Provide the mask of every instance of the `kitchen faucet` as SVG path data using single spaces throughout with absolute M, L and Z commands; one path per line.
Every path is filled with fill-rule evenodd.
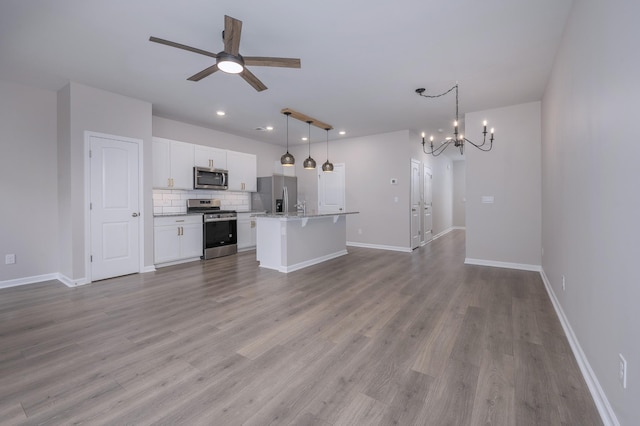
M 295 208 L 299 211 L 301 208 L 303 216 L 306 215 L 306 200 L 302 200 L 304 201 L 299 201 L 295 204 Z

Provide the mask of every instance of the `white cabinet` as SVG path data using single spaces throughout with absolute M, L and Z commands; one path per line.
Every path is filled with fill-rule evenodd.
M 257 191 L 257 160 L 256 155 L 191 144 L 167 139 L 153 137 L 153 187 L 161 189 L 184 189 L 189 190 L 193 189 L 193 166 L 229 170 L 228 190 L 235 191 L 253 192 Z
M 194 152 L 194 165 L 197 167 L 204 167 L 214 169 L 227 169 L 227 152 L 226 150 L 198 145 L 195 145 Z
M 155 265 L 180 263 L 182 261 L 186 261 L 199 259 L 203 253 L 203 232 L 202 215 L 186 215 L 180 216 L 155 217 L 154 222 L 154 261 Z
M 237 212 L 237 245 L 239 251 L 253 249 L 256 245 L 256 212 Z
M 194 145 L 188 143 L 153 137 L 153 188 L 178 189 L 193 189 Z
M 229 172 L 229 186 L 228 190 L 236 191 L 255 192 L 257 191 L 257 162 L 256 155 L 231 151 L 227 151 L 227 168 Z

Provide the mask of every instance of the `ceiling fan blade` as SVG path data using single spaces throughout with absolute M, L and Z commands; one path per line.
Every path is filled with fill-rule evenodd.
M 255 89 L 259 92 L 267 89 L 267 87 L 252 73 L 245 67 L 243 71 L 239 75 Z
M 243 57 L 245 64 L 249 66 L 259 66 L 280 67 L 297 68 L 301 68 L 301 62 L 299 58 L 288 58 L 266 57 L 258 57 L 252 56 L 250 57 Z
M 240 39 L 242 27 L 242 21 L 236 19 L 229 16 L 225 15 L 224 45 L 224 51 L 234 56 L 238 56 L 239 52 Z
M 200 49 L 178 43 L 155 37 L 151 36 L 149 39 L 149 41 L 181 49 L 189 51 L 214 58 L 216 58 L 217 54 Z
M 199 72 L 188 78 L 189 81 L 198 81 L 214 73 L 214 72 L 218 71 L 218 67 L 217 64 L 215 64 Z

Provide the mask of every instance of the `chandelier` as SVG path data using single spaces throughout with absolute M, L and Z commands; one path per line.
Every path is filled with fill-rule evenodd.
M 430 135 L 429 142 L 429 150 L 427 150 L 425 139 L 425 132 L 422 133 L 422 147 L 425 154 L 429 154 L 435 156 L 439 156 L 448 146 L 452 145 L 458 148 L 461 154 L 464 154 L 464 147 L 466 142 L 482 151 L 487 152 L 491 150 L 494 139 L 494 129 L 490 128 L 490 138 L 487 146 L 487 121 L 483 121 L 483 143 L 477 144 L 466 138 L 458 132 L 458 83 L 448 90 L 438 95 L 424 95 L 426 88 L 419 88 L 414 91 L 420 96 L 428 98 L 436 98 L 441 97 L 455 90 L 456 103 L 454 127 L 453 137 L 448 137 L 437 146 L 435 148 L 433 142 L 434 138 Z

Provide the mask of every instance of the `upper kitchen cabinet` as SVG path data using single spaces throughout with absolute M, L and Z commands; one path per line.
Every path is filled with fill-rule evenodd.
M 204 167 L 214 169 L 227 169 L 227 151 L 222 149 L 198 145 L 196 145 L 194 149 L 194 162 L 196 167 Z
M 154 137 L 153 140 L 153 188 L 178 189 L 193 189 L 194 146 L 192 144 Z
M 228 190 L 238 191 L 255 192 L 257 191 L 257 162 L 256 155 L 231 151 L 227 151 L 227 168 L 229 172 L 229 186 Z

